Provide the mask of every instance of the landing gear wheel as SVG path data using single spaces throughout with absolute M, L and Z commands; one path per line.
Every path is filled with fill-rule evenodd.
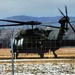
M 42 53 L 41 55 L 40 53 L 40 58 L 44 58 L 44 53 Z
M 14 54 L 14 58 L 17 59 L 18 57 L 18 52 L 15 52 Z

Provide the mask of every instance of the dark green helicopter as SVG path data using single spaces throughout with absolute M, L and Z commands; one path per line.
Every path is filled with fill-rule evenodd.
M 59 21 L 60 25 L 61 23 L 60 27 L 51 26 L 49 25 L 45 25 L 40 22 L 36 21 L 31 21 L 23 22 L 19 21 L 7 20 L 0 19 L 0 21 L 3 21 L 15 23 L 17 24 L 4 25 L 0 25 L 0 27 L 7 26 L 19 26 L 28 25 L 26 26 L 30 25 L 32 28 L 24 30 L 22 29 L 19 34 L 19 35 L 14 38 L 13 43 L 13 49 L 15 54 L 16 52 L 16 59 L 18 57 L 18 53 L 28 53 L 26 54 L 31 53 L 38 53 L 42 59 L 44 57 L 44 53 L 48 52 L 49 50 L 50 49 L 53 53 L 55 58 L 56 56 L 57 58 L 57 54 L 54 52 L 61 47 L 64 43 L 63 42 L 63 37 L 65 34 L 65 33 L 68 29 L 68 24 L 69 24 L 74 32 L 75 34 L 75 31 L 70 22 L 69 19 L 67 12 L 67 8 L 65 5 L 65 10 L 66 14 L 65 16 L 59 8 L 59 10 L 63 16 Z M 35 25 L 43 26 L 48 27 L 59 28 L 59 32 L 56 40 L 51 40 L 49 39 L 49 35 L 52 30 L 39 29 L 38 27 L 34 28 Z

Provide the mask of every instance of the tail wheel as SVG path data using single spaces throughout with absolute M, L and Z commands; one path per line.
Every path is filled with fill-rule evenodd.
M 54 58 L 57 58 L 57 53 L 56 55 L 55 51 L 53 51 Z

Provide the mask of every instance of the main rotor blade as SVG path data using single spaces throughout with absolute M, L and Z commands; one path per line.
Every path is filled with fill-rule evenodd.
M 10 24 L 6 25 L 0 25 L 0 27 L 12 26 L 23 26 L 23 24 Z
M 60 29 L 60 27 L 53 26 L 45 25 L 41 25 L 44 26 L 49 27 L 56 28 Z M 69 28 L 64 28 L 67 29 Z
M 75 33 L 75 29 L 73 27 L 70 22 L 68 22 L 74 33 Z
M 24 23 L 23 24 L 27 22 L 16 21 L 12 20 L 8 20 L 0 19 L 0 21 L 10 22 L 15 23 L 22 23 L 20 24 Z
M 34 21 L 30 21 L 24 22 L 20 21 L 8 20 L 0 19 L 0 21 L 10 22 L 15 23 L 19 23 L 29 25 L 38 25 L 42 23 L 40 22 Z
M 66 17 L 68 17 L 67 6 L 65 4 L 65 7 Z
M 59 27 L 53 26 L 45 25 L 40 25 L 43 26 L 55 28 L 61 28 Z
M 65 17 L 65 16 L 61 10 L 59 8 L 60 13 Z

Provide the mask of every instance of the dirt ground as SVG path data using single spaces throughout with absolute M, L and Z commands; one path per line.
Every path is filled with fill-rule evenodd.
M 75 47 L 63 47 L 65 48 L 61 48 L 57 50 L 56 49 L 56 54 L 57 54 L 59 58 L 74 58 L 75 56 Z M 11 52 L 9 51 L 12 49 L 0 49 L 0 58 L 11 58 L 12 56 Z M 28 53 L 19 53 L 18 59 L 19 58 L 40 58 L 40 56 L 36 53 L 37 54 L 32 53 L 26 54 Z M 46 58 L 53 58 L 54 57 L 53 53 L 49 50 L 49 52 L 45 53 L 44 56 Z
M 31 53 L 28 54 L 28 55 L 25 53 L 21 53 L 19 54 L 19 58 L 34 58 L 38 58 L 36 59 L 37 60 L 33 59 L 33 61 L 30 59 L 28 59 L 24 60 L 26 59 L 21 59 L 21 61 L 19 62 L 15 60 L 14 61 L 14 69 L 15 75 L 22 75 L 20 74 L 25 75 L 33 75 L 31 74 L 36 75 L 36 74 L 39 75 L 37 74 L 42 75 L 75 75 L 75 47 L 63 47 L 65 48 L 61 48 L 56 51 L 57 55 L 58 55 L 58 59 L 51 59 L 54 57 L 52 51 L 51 53 L 50 49 L 48 53 L 45 53 L 44 57 L 49 59 L 37 59 L 41 57 L 37 54 Z M 12 54 L 10 52 L 11 49 L 0 49 L 0 59 L 1 61 L 2 60 L 1 62 L 0 60 L 0 66 L 1 70 L 0 69 L 0 74 L 3 75 L 8 74 L 6 75 L 11 75 L 12 71 L 11 69 L 12 67 L 11 60 L 10 63 L 6 60 L 6 62 L 3 62 L 3 61 L 3 57 L 4 59 L 7 58 L 11 58 L 12 56 Z M 66 60 L 64 59 L 65 57 L 66 59 Z M 24 62 L 22 61 L 25 60 Z M 63 61 L 62 59 L 63 57 Z M 71 59 L 68 59 L 69 58 Z

